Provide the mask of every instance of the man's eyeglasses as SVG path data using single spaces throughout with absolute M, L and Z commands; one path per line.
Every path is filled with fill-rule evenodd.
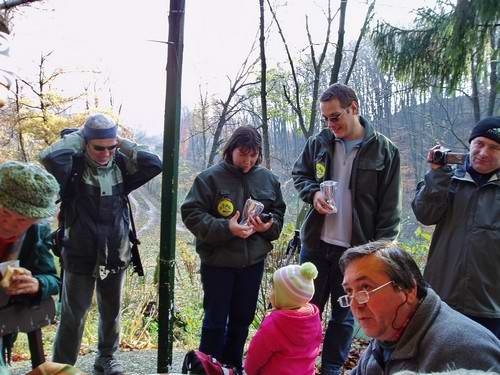
M 110 152 L 114 151 L 117 147 L 117 144 L 110 146 L 103 146 L 91 144 L 92 148 L 96 151 L 98 152 L 102 152 L 106 150 L 110 151 Z
M 374 293 L 378 291 L 388 285 L 394 282 L 392 280 L 370 291 L 363 290 L 356 292 L 351 295 L 349 294 L 341 296 L 338 300 L 341 307 L 346 308 L 350 307 L 354 298 L 358 304 L 366 304 L 370 298 L 370 294 Z
M 343 115 L 347 110 L 347 108 L 344 108 L 343 111 L 340 112 L 342 113 L 338 113 L 331 117 L 325 117 L 324 115 L 323 120 L 326 125 L 327 125 L 330 123 L 336 123 Z

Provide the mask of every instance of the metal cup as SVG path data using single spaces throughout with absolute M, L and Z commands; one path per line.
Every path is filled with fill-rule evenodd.
M 332 213 L 337 213 L 337 208 L 335 202 L 334 196 L 335 192 L 335 189 L 338 184 L 338 182 L 331 180 L 325 180 L 327 181 L 323 181 L 320 185 L 320 189 L 326 201 L 329 205 L 331 209 Z
M 263 212 L 264 208 L 264 205 L 260 202 L 249 198 L 245 203 L 245 205 L 243 211 L 242 219 L 240 223 L 240 224 L 244 225 L 248 225 L 248 219 L 251 217 L 255 217 L 259 215 Z

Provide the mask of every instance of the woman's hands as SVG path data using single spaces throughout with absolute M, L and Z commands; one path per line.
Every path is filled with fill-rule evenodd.
M 261 233 L 267 231 L 271 226 L 273 222 L 272 218 L 271 220 L 270 220 L 266 223 L 262 222 L 261 218 L 258 216 L 254 216 L 256 217 L 251 217 L 249 218 L 249 222 L 254 228 L 256 232 L 260 232 Z
M 243 239 L 247 238 L 254 233 L 255 233 L 255 229 L 251 226 L 246 225 L 242 225 L 238 223 L 238 220 L 240 216 L 240 212 L 236 210 L 236 212 L 233 216 L 229 221 L 229 228 L 232 234 Z
M 248 221 L 250 225 L 244 225 L 237 223 L 240 217 L 240 213 L 238 210 L 229 221 L 229 228 L 232 234 L 238 237 L 245 239 L 247 238 L 256 232 L 264 232 L 268 230 L 271 226 L 273 222 L 272 218 L 269 222 L 265 223 L 258 217 L 249 217 Z

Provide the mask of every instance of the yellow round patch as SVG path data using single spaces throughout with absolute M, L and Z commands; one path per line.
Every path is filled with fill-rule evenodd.
M 220 215 L 224 217 L 229 217 L 234 211 L 234 205 L 232 201 L 227 198 L 223 198 L 218 202 L 217 206 L 217 210 Z
M 315 166 L 316 175 L 317 179 L 321 180 L 322 179 L 325 177 L 325 173 L 326 167 L 325 169 L 325 164 L 321 162 L 317 162 Z

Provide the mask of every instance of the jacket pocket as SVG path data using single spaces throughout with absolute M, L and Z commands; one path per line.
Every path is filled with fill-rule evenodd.
M 379 184 L 379 176 L 383 171 L 385 167 L 383 160 L 375 159 L 375 160 L 363 158 L 359 160 L 359 163 L 357 169 L 357 181 L 358 193 L 366 193 L 373 194 L 378 190 Z

